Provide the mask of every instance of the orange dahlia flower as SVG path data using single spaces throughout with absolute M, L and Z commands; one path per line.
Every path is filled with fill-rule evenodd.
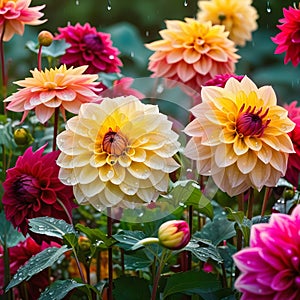
M 29 7 L 31 0 L 0 0 L 0 33 L 2 34 L 4 29 L 4 36 L 3 41 L 9 41 L 15 33 L 21 35 L 24 33 L 24 25 L 38 25 L 43 23 L 48 20 L 39 20 L 44 14 L 39 11 L 45 7 L 45 5 L 38 6 L 34 7 Z
M 201 22 L 210 21 L 214 24 L 225 25 L 226 31 L 229 31 L 229 37 L 236 45 L 243 46 L 245 45 L 246 41 L 250 41 L 252 38 L 252 32 L 256 30 L 258 26 L 256 20 L 258 19 L 258 15 L 256 10 L 252 5 L 252 0 L 205 0 L 201 0 L 197 2 L 200 10 L 197 15 L 197 19 Z
M 68 69 L 64 64 L 58 68 L 48 70 L 42 71 L 35 69 L 31 71 L 32 77 L 22 80 L 14 82 L 16 84 L 24 88 L 13 94 L 4 101 L 9 103 L 6 109 L 16 112 L 24 112 L 21 122 L 23 122 L 29 112 L 34 109 L 38 120 L 42 123 L 48 121 L 53 114 L 55 110 L 58 106 L 65 119 L 65 110 L 75 114 L 77 114 L 82 103 L 90 102 L 98 99 L 96 92 L 99 83 L 94 81 L 98 79 L 98 75 L 82 74 L 88 68 L 85 66 L 74 68 L 72 67 Z
M 193 89 L 198 90 L 201 85 L 217 74 L 234 73 L 236 63 L 239 57 L 236 53 L 237 49 L 234 47 L 234 43 L 227 38 L 229 32 L 225 32 L 225 27 L 221 25 L 212 25 L 211 22 L 200 22 L 194 19 L 189 18 L 185 18 L 185 22 L 176 20 L 170 21 L 166 21 L 167 28 L 159 32 L 163 39 L 146 45 L 151 50 L 156 51 L 150 58 L 149 68 L 153 73 L 152 77 L 162 77 L 182 82 Z
M 172 125 L 167 116 L 160 113 L 157 106 L 144 104 L 134 96 L 113 98 L 104 98 L 100 104 L 92 103 L 82 104 L 78 115 L 68 120 L 66 130 L 59 134 L 57 138 L 57 144 L 61 152 L 57 162 L 60 167 L 59 179 L 67 185 L 72 185 L 76 200 L 81 204 L 89 203 L 99 210 L 114 206 L 134 208 L 139 204 L 148 203 L 157 199 L 160 193 L 167 191 L 169 182 L 169 174 L 180 167 L 172 157 L 179 150 L 178 135 L 171 129 Z
M 185 156 L 197 161 L 197 170 L 202 175 L 211 176 L 220 189 L 232 196 L 242 193 L 251 187 L 261 190 L 263 186 L 275 186 L 279 178 L 285 174 L 287 166 L 288 154 L 294 152 L 293 145 L 287 133 L 293 130 L 295 124 L 289 119 L 287 110 L 277 105 L 277 100 L 274 90 L 269 86 L 257 87 L 246 75 L 240 82 L 233 77 L 228 80 L 224 87 L 206 86 L 202 88 L 202 103 L 192 108 L 192 112 L 195 118 L 184 130 L 191 138 L 185 149 Z

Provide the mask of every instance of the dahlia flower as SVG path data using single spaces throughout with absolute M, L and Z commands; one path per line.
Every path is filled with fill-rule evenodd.
M 296 153 L 289 154 L 287 169 L 285 176 L 286 179 L 296 187 L 298 187 L 299 182 L 300 166 L 300 107 L 297 107 L 297 101 L 295 101 L 288 105 L 283 106 L 288 112 L 288 116 L 296 125 L 294 129 L 289 134 L 289 135 L 291 139 Z
M 77 66 L 88 65 L 87 73 L 97 73 L 101 72 L 110 73 L 119 73 L 120 71 L 119 67 L 123 65 L 118 56 L 120 53 L 118 49 L 112 46 L 112 42 L 109 33 L 97 32 L 96 27 L 91 27 L 89 23 L 87 23 L 83 26 L 78 23 L 74 26 L 70 25 L 62 28 L 58 28 L 60 34 L 56 35 L 56 39 L 63 39 L 72 46 L 66 49 L 66 53 L 61 58 L 61 62 L 69 66 Z
M 64 184 L 73 186 L 76 200 L 80 203 L 89 203 L 99 210 L 114 206 L 134 208 L 139 203 L 148 203 L 157 199 L 160 193 L 167 191 L 169 180 L 168 174 L 176 170 L 179 166 L 172 157 L 178 151 L 179 145 L 177 141 L 178 135 L 171 130 L 172 124 L 164 114 L 160 114 L 157 106 L 144 104 L 132 96 L 113 98 L 106 98 L 99 104 L 90 103 L 81 105 L 79 115 L 70 119 L 67 123 L 66 130 L 59 134 L 57 138 L 58 148 L 62 151 L 57 161 L 60 167 L 59 178 Z
M 285 174 L 287 166 L 288 154 L 294 152 L 288 132 L 292 131 L 295 125 L 287 116 L 288 112 L 276 104 L 276 94 L 270 85 L 259 88 L 246 76 L 240 82 L 234 78 L 230 78 L 226 83 L 224 88 L 215 86 L 206 86 L 202 88 L 201 96 L 203 102 L 190 110 L 196 118 L 185 127 L 185 133 L 191 137 L 185 148 L 185 155 L 191 159 L 196 160 L 198 172 L 202 175 L 211 176 L 218 187 L 232 196 L 242 193 L 251 187 L 261 190 L 263 186 L 275 186 L 279 178 Z
M 49 244 L 43 242 L 39 246 L 30 236 L 26 240 L 19 242 L 16 246 L 9 248 L 9 256 L 10 260 L 9 264 L 10 268 L 10 272 L 12 276 L 17 273 L 18 269 L 24 265 L 31 257 L 50 247 L 60 247 L 60 245 L 53 242 Z M 28 281 L 24 282 L 22 287 L 18 288 L 19 287 L 14 288 L 14 300 L 28 299 L 37 300 L 44 289 L 51 283 L 49 279 L 49 273 L 47 269 L 46 269 L 31 277 Z M 3 254 L 3 249 L 0 245 L 0 295 L 2 294 L 4 286 L 4 261 L 1 254 Z
M 300 3 L 298 8 L 289 7 L 289 9 L 283 8 L 284 17 L 278 21 L 283 24 L 276 26 L 282 31 L 272 38 L 273 42 L 278 45 L 274 53 L 276 54 L 280 54 L 285 52 L 284 63 L 287 64 L 290 60 L 295 68 L 300 62 Z
M 146 45 L 150 50 L 157 51 L 150 57 L 149 70 L 153 72 L 152 77 L 162 77 L 176 81 L 182 82 L 189 87 L 195 90 L 199 90 L 200 86 L 217 74 L 233 73 L 235 69 L 235 64 L 240 56 L 235 53 L 238 50 L 234 47 L 234 43 L 227 38 L 229 32 L 225 32 L 225 26 L 219 25 L 212 25 L 211 22 L 200 22 L 194 19 L 189 18 L 185 18 L 185 22 L 176 20 L 172 21 L 166 21 L 167 29 L 160 31 L 163 40 L 156 41 Z
M 13 168 L 7 170 L 7 177 L 3 184 L 4 192 L 2 201 L 4 208 L 6 218 L 26 236 L 29 231 L 28 220 L 32 218 L 47 216 L 65 220 L 66 222 L 70 222 L 62 206 L 57 200 L 58 199 L 62 202 L 70 215 L 73 207 L 75 207 L 72 188 L 61 183 L 58 177 L 59 168 L 55 163 L 60 151 L 57 151 L 42 155 L 45 148 L 44 146 L 33 153 L 32 146 L 26 150 L 23 155 L 18 157 L 16 164 Z M 30 234 L 38 243 L 41 240 L 40 235 L 30 232 Z
M 15 33 L 16 34 L 23 35 L 24 31 L 24 25 L 40 25 L 48 20 L 39 20 L 44 14 L 39 11 L 45 7 L 44 5 L 33 7 L 29 7 L 31 0 L 0 0 L 0 33 L 2 34 L 5 29 L 4 34 L 3 41 L 9 41 Z
M 65 119 L 65 110 L 75 114 L 77 114 L 82 103 L 90 102 L 99 99 L 96 93 L 98 82 L 94 82 L 98 77 L 97 75 L 83 74 L 87 67 L 85 66 L 74 68 L 72 67 L 68 69 L 65 65 L 62 65 L 58 68 L 50 68 L 50 70 L 40 71 L 37 69 L 31 70 L 32 77 L 24 78 L 26 79 L 13 82 L 23 88 L 4 100 L 9 103 L 6 109 L 16 112 L 24 112 L 21 122 L 23 122 L 30 111 L 35 109 L 35 113 L 38 119 L 42 124 L 48 121 L 53 114 L 56 108 L 59 108 Z
M 232 256 L 241 273 L 235 283 L 235 287 L 243 293 L 242 300 L 253 299 L 269 300 L 278 299 L 284 299 L 293 300 L 300 299 L 300 271 L 299 267 L 300 263 L 299 231 L 300 225 L 300 204 L 293 211 L 291 215 L 282 214 L 280 213 L 272 214 L 269 223 L 262 223 L 253 225 L 251 229 L 250 242 L 250 247 L 243 249 Z
M 258 19 L 258 15 L 256 10 L 252 5 L 252 0 L 209 0 L 205 1 L 201 0 L 197 2 L 200 9 L 197 15 L 197 19 L 201 22 L 212 21 L 213 24 L 225 25 L 226 31 L 229 31 L 229 37 L 236 45 L 243 46 L 245 45 L 246 41 L 251 41 L 252 37 L 252 32 L 256 30 L 258 26 L 256 20 Z
M 229 78 L 233 77 L 239 81 L 241 81 L 244 77 L 244 75 L 228 74 L 217 74 L 211 79 L 204 83 L 205 86 L 215 86 L 224 87 Z

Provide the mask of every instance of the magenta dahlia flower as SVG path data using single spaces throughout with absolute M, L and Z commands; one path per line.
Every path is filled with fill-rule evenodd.
M 286 179 L 296 187 L 298 187 L 300 170 L 300 107 L 297 107 L 297 101 L 293 101 L 291 104 L 283 106 L 288 112 L 288 116 L 296 125 L 294 129 L 289 134 L 293 144 L 295 152 L 290 154 L 288 160 L 287 170 L 285 176 Z
M 26 236 L 28 232 L 37 242 L 41 243 L 41 236 L 29 231 L 28 220 L 32 218 L 48 216 L 64 220 L 69 223 L 69 219 L 63 207 L 59 202 L 61 202 L 70 216 L 75 206 L 73 192 L 71 186 L 65 186 L 58 178 L 59 167 L 55 164 L 60 151 L 55 151 L 42 156 L 45 146 L 34 152 L 32 151 L 32 147 L 28 148 L 23 155 L 19 157 L 14 167 L 7 170 L 7 176 L 5 182 L 3 183 L 4 193 L 2 201 L 7 219 Z M 43 240 L 47 237 L 43 235 Z
M 12 276 L 17 272 L 19 268 L 25 264 L 31 257 L 39 253 L 45 249 L 49 247 L 60 247 L 60 245 L 56 243 L 52 242 L 48 244 L 44 242 L 39 246 L 30 236 L 26 240 L 19 242 L 16 246 L 9 248 L 9 261 L 10 271 Z M 50 283 L 48 270 L 46 269 L 33 276 L 27 281 L 22 285 L 22 288 L 14 288 L 14 300 L 29 299 L 34 300 L 38 299 L 41 293 Z M 3 249 L 0 245 L 0 295 L 4 293 L 4 262 L 2 254 L 3 254 Z
M 283 24 L 276 26 L 282 31 L 272 38 L 273 42 L 278 45 L 274 53 L 277 54 L 285 53 L 284 63 L 287 64 L 290 60 L 295 68 L 300 62 L 300 3 L 299 8 L 289 7 L 288 9 L 284 8 L 283 9 L 284 18 L 280 19 L 279 22 Z
M 229 78 L 233 77 L 239 81 L 241 81 L 244 77 L 244 75 L 240 75 L 225 73 L 227 74 L 220 74 L 216 75 L 211 79 L 204 83 L 206 84 L 203 85 L 208 86 L 218 86 L 224 88 L 225 85 Z
M 118 56 L 120 53 L 118 49 L 112 46 L 112 42 L 109 33 L 97 32 L 96 27 L 91 27 L 89 23 L 87 23 L 83 26 L 78 23 L 74 26 L 70 25 L 66 27 L 58 28 L 60 34 L 56 35 L 56 39 L 63 39 L 72 46 L 66 49 L 66 53 L 61 58 L 61 62 L 69 66 L 76 66 L 88 65 L 87 73 L 96 74 L 101 72 L 108 73 L 119 73 L 120 71 L 119 67 L 123 65 Z
M 260 300 L 295 300 L 300 299 L 300 237 L 299 233 L 300 223 L 300 204 L 293 211 L 291 215 L 282 214 L 280 213 L 272 214 L 269 223 L 262 223 L 253 225 L 251 229 L 250 242 L 250 247 L 241 250 L 232 256 L 238 268 L 241 272 L 235 283 L 235 287 L 243 293 L 241 300 L 248 300 L 253 299 Z

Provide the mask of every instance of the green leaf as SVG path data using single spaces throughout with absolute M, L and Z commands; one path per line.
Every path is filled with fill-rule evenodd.
M 64 245 L 60 248 L 54 247 L 50 247 L 44 250 L 36 255 L 31 257 L 25 265 L 18 269 L 17 273 L 14 276 L 7 287 L 6 286 L 6 291 L 15 286 L 19 284 L 24 280 L 28 280 L 34 275 L 51 266 L 66 252 L 71 250 Z
M 223 260 L 218 251 L 218 250 L 215 245 L 212 244 L 211 241 L 204 239 L 198 238 L 193 236 L 193 237 L 189 243 L 184 249 L 189 251 L 193 254 L 200 260 L 206 262 L 209 258 L 219 263 L 223 263 Z
M 116 241 L 112 238 L 107 237 L 106 233 L 102 232 L 100 229 L 96 228 L 94 228 L 92 229 L 81 224 L 76 224 L 76 229 L 85 234 L 91 241 L 94 244 L 100 245 L 101 248 L 101 243 L 101 242 L 107 247 L 102 247 L 103 248 L 109 247 L 113 245 Z
M 25 239 L 25 238 L 22 233 L 21 234 L 18 230 L 14 229 L 13 225 L 6 219 L 4 211 L 0 211 L 0 244 L 2 245 L 6 245 L 6 247 L 12 247 L 16 246 L 19 242 Z
M 114 285 L 115 287 L 113 291 L 113 295 L 115 300 L 134 300 L 149 299 L 151 298 L 149 286 L 149 282 L 146 280 L 142 278 L 134 277 L 121 277 L 114 280 Z
M 198 294 L 211 292 L 216 291 L 221 288 L 221 284 L 215 275 L 201 271 L 186 271 L 188 272 L 177 273 L 171 276 L 167 281 L 167 283 L 164 289 L 163 295 L 163 299 L 165 299 L 169 296 L 173 294 L 180 293 L 186 293 L 186 292 L 194 294 Z
M 124 230 L 112 236 L 118 241 L 118 244 L 117 245 L 121 248 L 125 250 L 130 250 L 133 245 L 134 245 L 141 240 L 145 238 L 145 234 L 143 232 L 139 231 L 132 231 Z
M 46 288 L 44 292 L 40 294 L 39 300 L 60 300 L 64 298 L 70 291 L 76 288 L 84 286 L 86 284 L 76 282 L 76 281 L 72 279 L 68 279 L 66 280 L 58 280 L 53 283 L 48 287 Z
M 52 44 L 48 47 L 42 47 L 42 56 L 45 57 L 49 57 L 56 58 L 65 54 L 66 50 L 70 45 L 63 40 L 53 40 Z M 28 41 L 25 46 L 31 51 L 35 53 L 38 53 L 39 48 L 39 44 L 34 42 L 35 41 Z
M 54 237 L 63 238 L 64 235 L 68 233 L 72 233 L 76 234 L 74 227 L 63 220 L 56 219 L 52 217 L 40 217 L 32 219 L 29 220 L 30 230 L 33 232 L 40 234 L 45 234 L 45 235 Z
M 222 216 L 218 217 L 215 217 L 212 221 L 205 224 L 201 231 L 196 233 L 194 236 L 195 237 L 211 240 L 214 245 L 217 245 L 224 240 L 230 239 L 236 235 L 236 232 L 234 227 L 234 223 L 231 222 L 227 220 L 226 216 Z
M 64 242 L 68 245 L 74 249 L 75 249 L 75 248 L 78 244 L 78 238 L 76 234 L 72 233 L 68 233 L 63 236 L 63 238 Z
M 130 253 L 130 255 L 125 254 L 124 257 L 124 266 L 126 270 L 141 270 L 145 268 L 151 266 L 149 265 L 153 264 L 153 256 L 149 255 L 149 253 L 145 251 L 145 249 L 141 250 Z

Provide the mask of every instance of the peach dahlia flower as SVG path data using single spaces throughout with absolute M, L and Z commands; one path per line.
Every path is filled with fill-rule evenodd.
M 16 84 L 22 87 L 24 87 L 4 100 L 9 103 L 6 109 L 16 112 L 24 112 L 21 122 L 23 122 L 30 111 L 35 109 L 35 113 L 38 119 L 42 124 L 48 121 L 53 114 L 55 109 L 59 107 L 62 114 L 65 118 L 65 110 L 75 114 L 77 114 L 82 103 L 90 102 L 98 99 L 96 92 L 99 83 L 94 81 L 98 79 L 98 75 L 83 74 L 87 67 L 88 66 L 83 66 L 75 68 L 72 67 L 68 69 L 64 64 L 58 68 L 45 69 L 45 71 L 40 71 L 37 69 L 31 70 L 32 76 L 25 79 L 14 82 Z
M 45 7 L 44 5 L 33 7 L 29 7 L 31 3 L 31 0 L 0 0 L 0 33 L 2 33 L 5 29 L 3 41 L 9 41 L 15 33 L 21 35 L 24 33 L 24 25 L 40 25 L 48 20 L 39 20 L 44 14 L 39 11 Z
M 225 26 L 219 25 L 212 25 L 211 22 L 200 22 L 191 18 L 185 18 L 185 22 L 176 20 L 166 21 L 167 29 L 159 31 L 163 39 L 146 45 L 151 50 L 156 52 L 149 58 L 150 62 L 148 67 L 150 71 L 154 72 L 152 77 L 160 77 L 182 82 L 191 88 L 198 91 L 200 86 L 217 74 L 234 73 L 236 63 L 239 57 L 235 52 L 237 51 L 232 41 L 228 39 L 228 32 L 225 32 Z
M 157 199 L 160 193 L 167 191 L 169 180 L 168 174 L 176 170 L 179 166 L 172 157 L 179 149 L 178 136 L 171 128 L 173 124 L 167 119 L 167 115 L 160 114 L 157 106 L 144 104 L 133 96 L 111 98 L 104 98 L 100 104 L 93 103 L 83 104 L 80 109 L 78 116 L 71 118 L 67 123 L 66 130 L 59 134 L 57 138 L 57 146 L 62 151 L 56 163 L 61 167 L 59 175 L 60 180 L 67 185 L 73 185 L 74 194 L 77 201 L 81 204 L 89 203 L 99 210 L 115 206 L 135 208 L 138 203 L 148 203 Z
M 201 22 L 212 21 L 213 24 L 225 25 L 226 31 L 229 31 L 229 37 L 236 45 L 243 46 L 245 45 L 246 41 L 250 41 L 252 38 L 252 32 L 256 30 L 258 26 L 256 20 L 258 19 L 258 15 L 256 10 L 252 5 L 252 0 L 201 0 L 197 2 L 200 9 L 197 15 L 197 19 Z
M 184 130 L 191 138 L 186 147 L 185 152 L 186 156 L 196 161 L 198 172 L 202 175 L 211 176 L 220 189 L 232 196 L 242 193 L 251 187 L 261 190 L 263 186 L 274 186 L 280 177 L 286 173 L 288 154 L 294 151 L 288 132 L 292 131 L 295 125 L 287 116 L 288 112 L 276 104 L 276 96 L 274 90 L 269 86 L 257 87 L 246 75 L 240 82 L 233 77 L 228 80 L 224 87 L 206 86 L 202 88 L 202 103 L 192 108 L 191 112 L 196 117 Z

